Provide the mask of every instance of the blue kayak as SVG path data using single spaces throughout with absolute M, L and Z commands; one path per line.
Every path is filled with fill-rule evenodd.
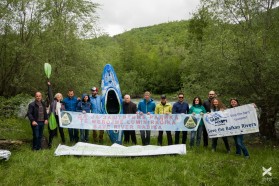
M 105 115 L 106 114 L 121 114 L 123 113 L 122 104 L 122 96 L 120 88 L 118 79 L 112 65 L 108 64 L 104 66 L 104 68 L 102 76 L 102 81 L 101 85 L 102 91 L 102 100 L 101 98 L 102 105 L 102 109 Z M 109 136 L 112 143 L 115 143 L 122 144 L 123 131 L 117 130 L 108 130 L 107 132 Z

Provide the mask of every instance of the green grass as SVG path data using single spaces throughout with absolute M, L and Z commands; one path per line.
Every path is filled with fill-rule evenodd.
M 55 147 L 60 143 L 60 136 L 54 139 L 53 149 L 47 150 L 42 150 L 37 152 L 31 151 L 30 144 L 25 144 L 15 149 L 11 149 L 12 155 L 9 161 L 0 161 L 0 185 L 192 185 L 278 185 L 279 181 L 279 151 L 278 146 L 266 145 L 247 145 L 251 158 L 246 160 L 241 156 L 235 156 L 233 152 L 230 154 L 226 154 L 222 140 L 218 140 L 217 152 L 213 153 L 210 148 L 197 147 L 190 149 L 187 144 L 187 155 L 170 155 L 146 157 L 124 157 L 120 158 L 104 157 L 54 156 Z M 5 121 L 5 128 L 3 122 L 0 123 L 0 139 L 8 136 L 13 139 L 23 139 L 27 138 L 31 139 L 31 130 L 28 121 L 24 120 L 10 119 Z M 272 177 L 262 176 L 262 167 L 268 168 L 272 166 Z M 9 123 L 14 124 L 11 131 L 6 129 Z M 150 142 L 155 145 L 157 141 L 155 137 Z M 232 151 L 234 151 L 234 147 L 231 139 L 231 145 Z M 164 132 L 164 142 L 166 145 L 166 136 Z M 110 145 L 107 135 L 105 141 Z M 140 137 L 136 136 L 139 143 L 140 143 Z M 66 137 L 69 134 L 65 130 Z M 47 135 L 47 129 L 44 134 Z

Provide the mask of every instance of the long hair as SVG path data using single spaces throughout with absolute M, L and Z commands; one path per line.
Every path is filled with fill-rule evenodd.
M 195 99 L 198 99 L 199 100 L 199 104 L 197 104 L 201 106 L 202 105 L 202 101 L 200 97 L 198 96 L 196 96 L 193 100 L 192 106 L 193 105 L 194 107 L 195 103 Z
M 231 101 L 233 101 L 233 100 L 237 102 L 237 106 L 240 106 L 239 102 L 237 98 L 231 98 L 230 101 L 230 108 L 233 108 L 232 104 L 231 106 Z
M 211 109 L 213 109 L 215 111 L 220 111 L 222 109 L 226 109 L 225 105 L 221 102 L 221 100 L 217 98 L 213 98 L 211 101 Z M 218 105 L 216 108 L 213 103 L 215 99 L 216 100 L 218 101 Z

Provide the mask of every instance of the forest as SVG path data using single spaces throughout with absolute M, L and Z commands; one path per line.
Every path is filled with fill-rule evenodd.
M 260 134 L 270 139 L 276 139 L 276 121 L 279 109 L 279 87 L 278 83 L 279 75 L 279 18 L 278 1 L 274 0 L 242 0 L 201 0 L 199 9 L 192 16 L 190 20 L 177 21 L 141 28 L 135 28 L 122 34 L 111 37 L 107 33 L 97 34 L 96 9 L 100 6 L 92 1 L 78 0 L 1 0 L 0 8 L 0 96 L 7 98 L 23 93 L 33 95 L 35 91 L 46 91 L 46 79 L 43 68 L 44 63 L 51 63 L 52 69 L 51 82 L 55 91 L 66 95 L 67 89 L 74 89 L 79 94 L 89 91 L 90 87 L 95 86 L 100 87 L 101 76 L 104 65 L 108 63 L 112 64 L 115 69 L 120 82 L 122 94 L 128 93 L 134 97 L 141 97 L 144 90 L 148 90 L 155 94 L 166 94 L 175 95 L 179 92 L 184 92 L 190 102 L 194 96 L 198 95 L 205 99 L 208 91 L 215 90 L 225 103 L 232 97 L 238 97 L 241 104 L 254 103 L 260 108 Z

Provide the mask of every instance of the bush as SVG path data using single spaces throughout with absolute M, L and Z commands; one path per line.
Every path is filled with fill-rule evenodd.
M 7 99 L 3 97 L 0 97 L 0 117 L 6 117 L 4 118 L 12 117 L 16 117 L 21 116 L 19 117 L 24 117 L 26 113 L 28 103 L 31 101 L 32 97 L 28 95 L 24 94 L 19 94 L 14 97 L 9 98 Z

